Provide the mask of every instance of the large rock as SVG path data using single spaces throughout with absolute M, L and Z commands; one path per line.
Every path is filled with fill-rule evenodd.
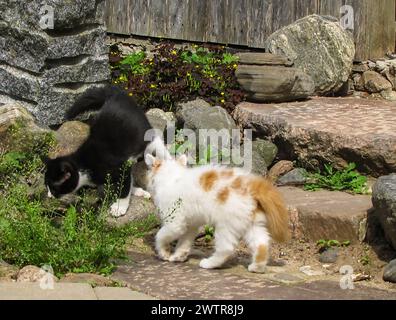
M 299 20 L 292 24 L 277 31 L 269 37 L 265 43 L 265 48 L 268 52 L 285 56 L 293 62 L 295 67 L 299 68 L 311 76 L 315 84 L 315 92 L 319 94 L 325 94 L 338 91 L 347 80 L 351 72 L 355 51 L 354 41 L 352 36 L 340 26 L 339 22 L 328 18 L 316 15 L 311 15 Z
M 272 167 L 271 168 L 268 173 L 268 178 L 270 178 L 274 182 L 278 180 L 278 178 L 286 174 L 294 169 L 294 163 L 291 161 L 286 160 L 282 160 L 278 162 Z
M 383 280 L 388 282 L 395 283 L 396 283 L 396 259 L 394 260 L 393 260 L 385 267 L 383 275 Z
M 314 93 L 315 85 L 311 77 L 299 69 L 279 66 L 239 65 L 236 71 L 236 76 L 239 83 L 245 91 L 247 91 L 249 100 L 260 102 L 284 102 L 305 99 Z
M 89 134 L 90 130 L 89 126 L 83 122 L 75 121 L 68 121 L 63 124 L 55 133 L 55 137 L 57 144 L 55 148 L 51 152 L 50 157 L 54 158 L 62 156 L 68 155 L 77 150 L 87 138 Z
M 24 267 L 20 270 L 19 271 L 17 275 L 17 282 L 40 282 L 44 280 L 46 278 L 51 278 L 54 282 L 59 280 L 58 279 L 58 278 L 51 273 L 44 269 L 33 265 L 29 265 Z
M 378 93 L 388 89 L 392 89 L 392 85 L 388 80 L 378 73 L 374 71 L 366 71 L 361 78 L 362 84 L 367 91 L 371 93 Z
M 24 125 L 28 127 L 33 131 L 41 131 L 42 129 L 35 124 L 33 116 L 24 108 L 20 104 L 16 103 L 0 105 L 0 135 L 4 134 L 12 125 L 23 122 Z
M 253 130 L 256 136 L 264 137 L 275 143 L 279 149 L 279 159 L 297 160 L 302 167 L 314 170 L 330 163 L 337 169 L 347 168 L 348 163 L 355 162 L 359 171 L 371 174 L 376 177 L 388 174 L 396 171 L 396 105 L 390 102 L 352 98 L 314 98 L 308 101 L 278 104 L 263 104 L 243 103 L 237 106 L 234 112 L 234 117 L 242 127 Z
M 392 174 L 390 175 L 379 178 L 373 189 L 372 201 L 374 206 L 376 216 L 378 217 L 381 225 L 384 231 L 386 238 L 395 250 L 396 248 L 396 174 Z
M 308 174 L 306 170 L 301 168 L 297 168 L 287 173 L 278 179 L 277 183 L 280 185 L 285 186 L 300 186 L 304 185 L 307 181 L 307 174 Z
M 110 76 L 106 42 L 106 32 L 104 26 L 104 0 L 84 0 L 68 1 L 50 0 L 45 3 L 39 0 L 27 1 L 1 0 L 0 8 L 0 102 L 19 102 L 31 112 L 41 124 L 53 125 L 61 123 L 67 109 L 74 103 L 75 99 L 89 88 L 102 85 L 109 80 Z M 45 4 L 51 6 L 54 10 L 54 29 L 43 29 L 40 22 L 43 14 L 41 10 Z
M 171 112 L 166 112 L 162 110 L 157 108 L 153 108 L 146 112 L 146 115 L 152 127 L 159 130 L 163 133 L 167 127 L 168 122 L 169 123 L 174 123 L 176 119 L 174 114 Z
M 205 101 L 201 99 L 197 99 L 195 100 L 178 104 L 176 111 L 176 117 L 180 125 L 182 125 L 186 128 L 194 130 L 205 129 L 213 129 L 218 130 L 225 129 L 230 130 L 238 128 L 233 119 L 227 112 L 224 108 L 217 106 L 211 106 Z
M 252 142 L 252 173 L 262 175 L 266 175 L 268 167 L 271 165 L 277 155 L 278 149 L 272 142 L 263 140 L 262 139 L 258 139 Z
M 111 225 L 121 226 L 129 223 L 130 222 L 142 220 L 146 219 L 150 214 L 156 214 L 157 210 L 152 200 L 141 197 L 132 196 L 131 198 L 129 207 L 126 214 L 123 216 L 116 218 L 109 216 L 107 220 Z

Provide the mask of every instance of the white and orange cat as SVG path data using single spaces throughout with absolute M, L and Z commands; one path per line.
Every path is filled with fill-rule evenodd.
M 187 167 L 187 157 L 183 155 L 176 160 L 170 157 L 162 157 L 167 160 L 162 160 L 146 153 L 145 160 L 149 168 L 149 190 L 156 205 L 159 209 L 162 222 L 162 227 L 156 235 L 156 249 L 160 258 L 167 261 L 180 262 L 187 260 L 192 246 L 200 228 L 205 225 L 211 225 L 215 227 L 215 251 L 211 257 L 200 261 L 200 267 L 207 269 L 220 268 L 234 252 L 240 240 L 244 240 L 252 252 L 252 261 L 248 268 L 250 272 L 261 273 L 265 271 L 269 255 L 270 244 L 272 239 L 282 243 L 289 239 L 288 219 L 288 212 L 280 194 L 270 182 L 261 177 L 248 174 L 241 170 L 210 165 L 191 168 Z M 174 253 L 170 249 L 170 244 L 178 239 Z

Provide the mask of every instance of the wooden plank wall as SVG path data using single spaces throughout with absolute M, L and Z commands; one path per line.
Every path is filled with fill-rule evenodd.
M 345 4 L 352 5 L 355 11 L 355 27 L 354 34 L 357 47 L 356 59 L 381 58 L 388 52 L 393 52 L 395 48 L 395 0 L 106 0 L 108 32 L 117 34 L 156 37 L 192 41 L 209 42 L 240 45 L 256 48 L 262 48 L 267 37 L 275 31 L 307 15 L 315 13 L 334 16 L 340 19 L 340 7 Z

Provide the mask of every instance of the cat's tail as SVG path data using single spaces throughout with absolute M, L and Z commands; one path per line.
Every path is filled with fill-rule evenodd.
M 257 202 L 258 208 L 266 217 L 266 226 L 272 238 L 278 242 L 285 242 L 290 239 L 289 222 L 289 215 L 286 206 L 280 193 L 271 182 L 263 178 L 253 178 L 250 186 L 252 195 Z
M 93 111 L 100 110 L 106 101 L 108 99 L 112 96 L 122 91 L 118 88 L 112 85 L 108 85 L 103 87 L 98 87 L 89 89 L 80 96 L 73 105 L 66 113 L 66 120 L 70 120 L 74 118 L 78 115 L 85 112 L 89 111 Z

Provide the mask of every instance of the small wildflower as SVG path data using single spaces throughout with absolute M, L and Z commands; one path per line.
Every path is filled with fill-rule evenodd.
M 223 99 L 220 100 L 221 103 L 225 103 L 225 100 Z
M 237 69 L 235 68 L 237 68 L 237 64 L 233 64 L 233 68 Z
M 223 92 L 221 92 L 221 95 L 224 96 L 226 94 Z
M 124 87 L 125 90 L 128 90 L 128 87 Z
M 176 55 L 177 55 L 177 51 L 176 50 L 172 50 L 171 53 L 171 54 Z
M 115 80 L 114 83 L 115 84 L 117 84 L 119 82 Z
M 156 85 L 155 84 L 151 84 L 150 87 L 151 88 L 156 88 Z
M 140 82 L 143 83 L 143 81 L 144 80 L 140 79 Z
M 127 95 L 132 96 L 133 96 L 133 92 L 132 94 L 131 92 Z

